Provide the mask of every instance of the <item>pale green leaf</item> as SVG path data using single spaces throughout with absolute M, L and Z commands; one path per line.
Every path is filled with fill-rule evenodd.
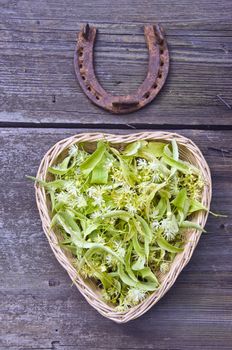
M 164 249 L 165 250 L 168 252 L 174 253 L 178 253 L 183 251 L 183 248 L 175 247 L 177 246 L 172 245 L 168 242 L 162 237 L 160 236 L 161 237 L 157 237 L 157 242 L 160 248 Z
M 97 145 L 97 147 L 95 151 L 81 164 L 80 168 L 82 172 L 85 176 L 89 175 L 91 172 L 101 160 L 106 150 L 106 146 L 104 142 L 100 141 Z

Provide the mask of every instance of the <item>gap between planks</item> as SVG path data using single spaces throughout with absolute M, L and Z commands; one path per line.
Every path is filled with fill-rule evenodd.
M 41 129 L 46 128 L 51 129 L 49 128 L 56 129 L 94 129 L 110 129 L 114 130 L 119 129 L 131 130 L 129 129 L 139 130 L 143 129 L 144 130 L 171 130 L 169 129 L 176 130 L 202 130 L 221 131 L 225 130 L 229 131 L 232 130 L 232 125 L 223 125 L 217 124 L 213 125 L 195 124 L 197 125 L 181 124 L 183 125 L 175 124 L 164 124 L 156 125 L 158 124 L 136 123 L 119 124 L 101 123 L 97 124 L 85 123 L 86 124 L 78 123 L 48 123 L 16 122 L 0 122 L 0 129 L 3 128 L 34 128 Z

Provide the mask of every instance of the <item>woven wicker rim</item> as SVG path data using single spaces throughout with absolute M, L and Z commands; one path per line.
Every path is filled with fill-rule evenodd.
M 120 312 L 100 299 L 97 287 L 91 286 L 78 275 L 76 270 L 72 264 L 71 260 L 59 246 L 57 236 L 50 228 L 51 219 L 49 215 L 49 200 L 45 193 L 45 189 L 35 184 L 36 200 L 42 223 L 43 229 L 46 235 L 50 245 L 57 259 L 66 270 L 74 284 L 89 303 L 102 315 L 118 323 L 125 323 L 142 315 L 161 299 L 164 294 L 168 291 L 173 284 L 184 267 L 188 263 L 199 240 L 201 233 L 193 229 L 190 233 L 188 241 L 185 245 L 184 250 L 176 256 L 169 271 L 165 276 L 159 289 L 153 293 L 142 302 L 134 307 L 125 312 Z M 153 140 L 170 142 L 174 137 L 177 142 L 181 150 L 181 158 L 187 160 L 199 168 L 202 174 L 205 184 L 202 195 L 202 202 L 209 210 L 212 192 L 212 185 L 210 171 L 208 166 L 199 148 L 189 139 L 175 133 L 156 131 L 158 132 L 147 132 L 135 133 L 127 135 L 120 135 L 101 133 L 84 133 L 78 134 L 60 141 L 50 148 L 42 160 L 37 173 L 37 178 L 45 180 L 48 172 L 48 167 L 52 165 L 59 156 L 72 145 L 81 142 L 94 143 L 101 139 L 107 140 L 112 144 L 119 146 L 139 140 Z M 207 221 L 208 212 L 201 211 L 194 216 L 194 221 L 203 227 Z

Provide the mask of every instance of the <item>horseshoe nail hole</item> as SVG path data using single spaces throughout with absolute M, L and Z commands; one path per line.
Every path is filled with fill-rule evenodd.
M 82 69 L 83 67 L 83 65 L 81 64 L 79 64 L 79 68 Z
M 91 91 L 91 87 L 89 85 L 87 88 L 88 91 Z
M 162 55 L 164 52 L 163 48 L 160 48 L 160 54 Z
M 160 72 L 159 71 L 158 76 L 159 79 L 162 78 L 162 72 Z
M 82 79 L 85 80 L 86 80 L 85 76 L 82 76 Z
M 157 88 L 157 84 L 156 83 L 153 85 L 153 89 L 156 89 Z
M 97 100 L 100 100 L 100 97 L 99 96 L 95 96 Z
M 162 60 L 161 59 L 160 66 L 163 66 L 164 65 L 164 61 Z
M 145 99 L 148 99 L 150 95 L 150 93 L 148 91 L 144 96 Z
M 81 57 L 83 54 L 83 48 L 80 48 L 79 51 L 79 56 Z

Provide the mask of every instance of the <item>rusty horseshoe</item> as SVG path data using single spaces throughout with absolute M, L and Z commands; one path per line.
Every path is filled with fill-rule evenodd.
M 86 24 L 78 34 L 74 58 L 74 65 L 77 78 L 81 87 L 90 100 L 96 105 L 106 110 L 116 114 L 129 113 L 137 110 L 143 107 L 152 101 L 159 92 L 164 84 L 168 74 L 169 66 L 169 54 L 167 44 L 164 35 L 163 30 L 160 25 L 144 25 L 144 33 L 149 53 L 149 58 L 148 69 L 146 77 L 135 93 L 124 96 L 115 96 L 106 92 L 100 84 L 97 79 L 94 71 L 93 52 L 97 29 Z

